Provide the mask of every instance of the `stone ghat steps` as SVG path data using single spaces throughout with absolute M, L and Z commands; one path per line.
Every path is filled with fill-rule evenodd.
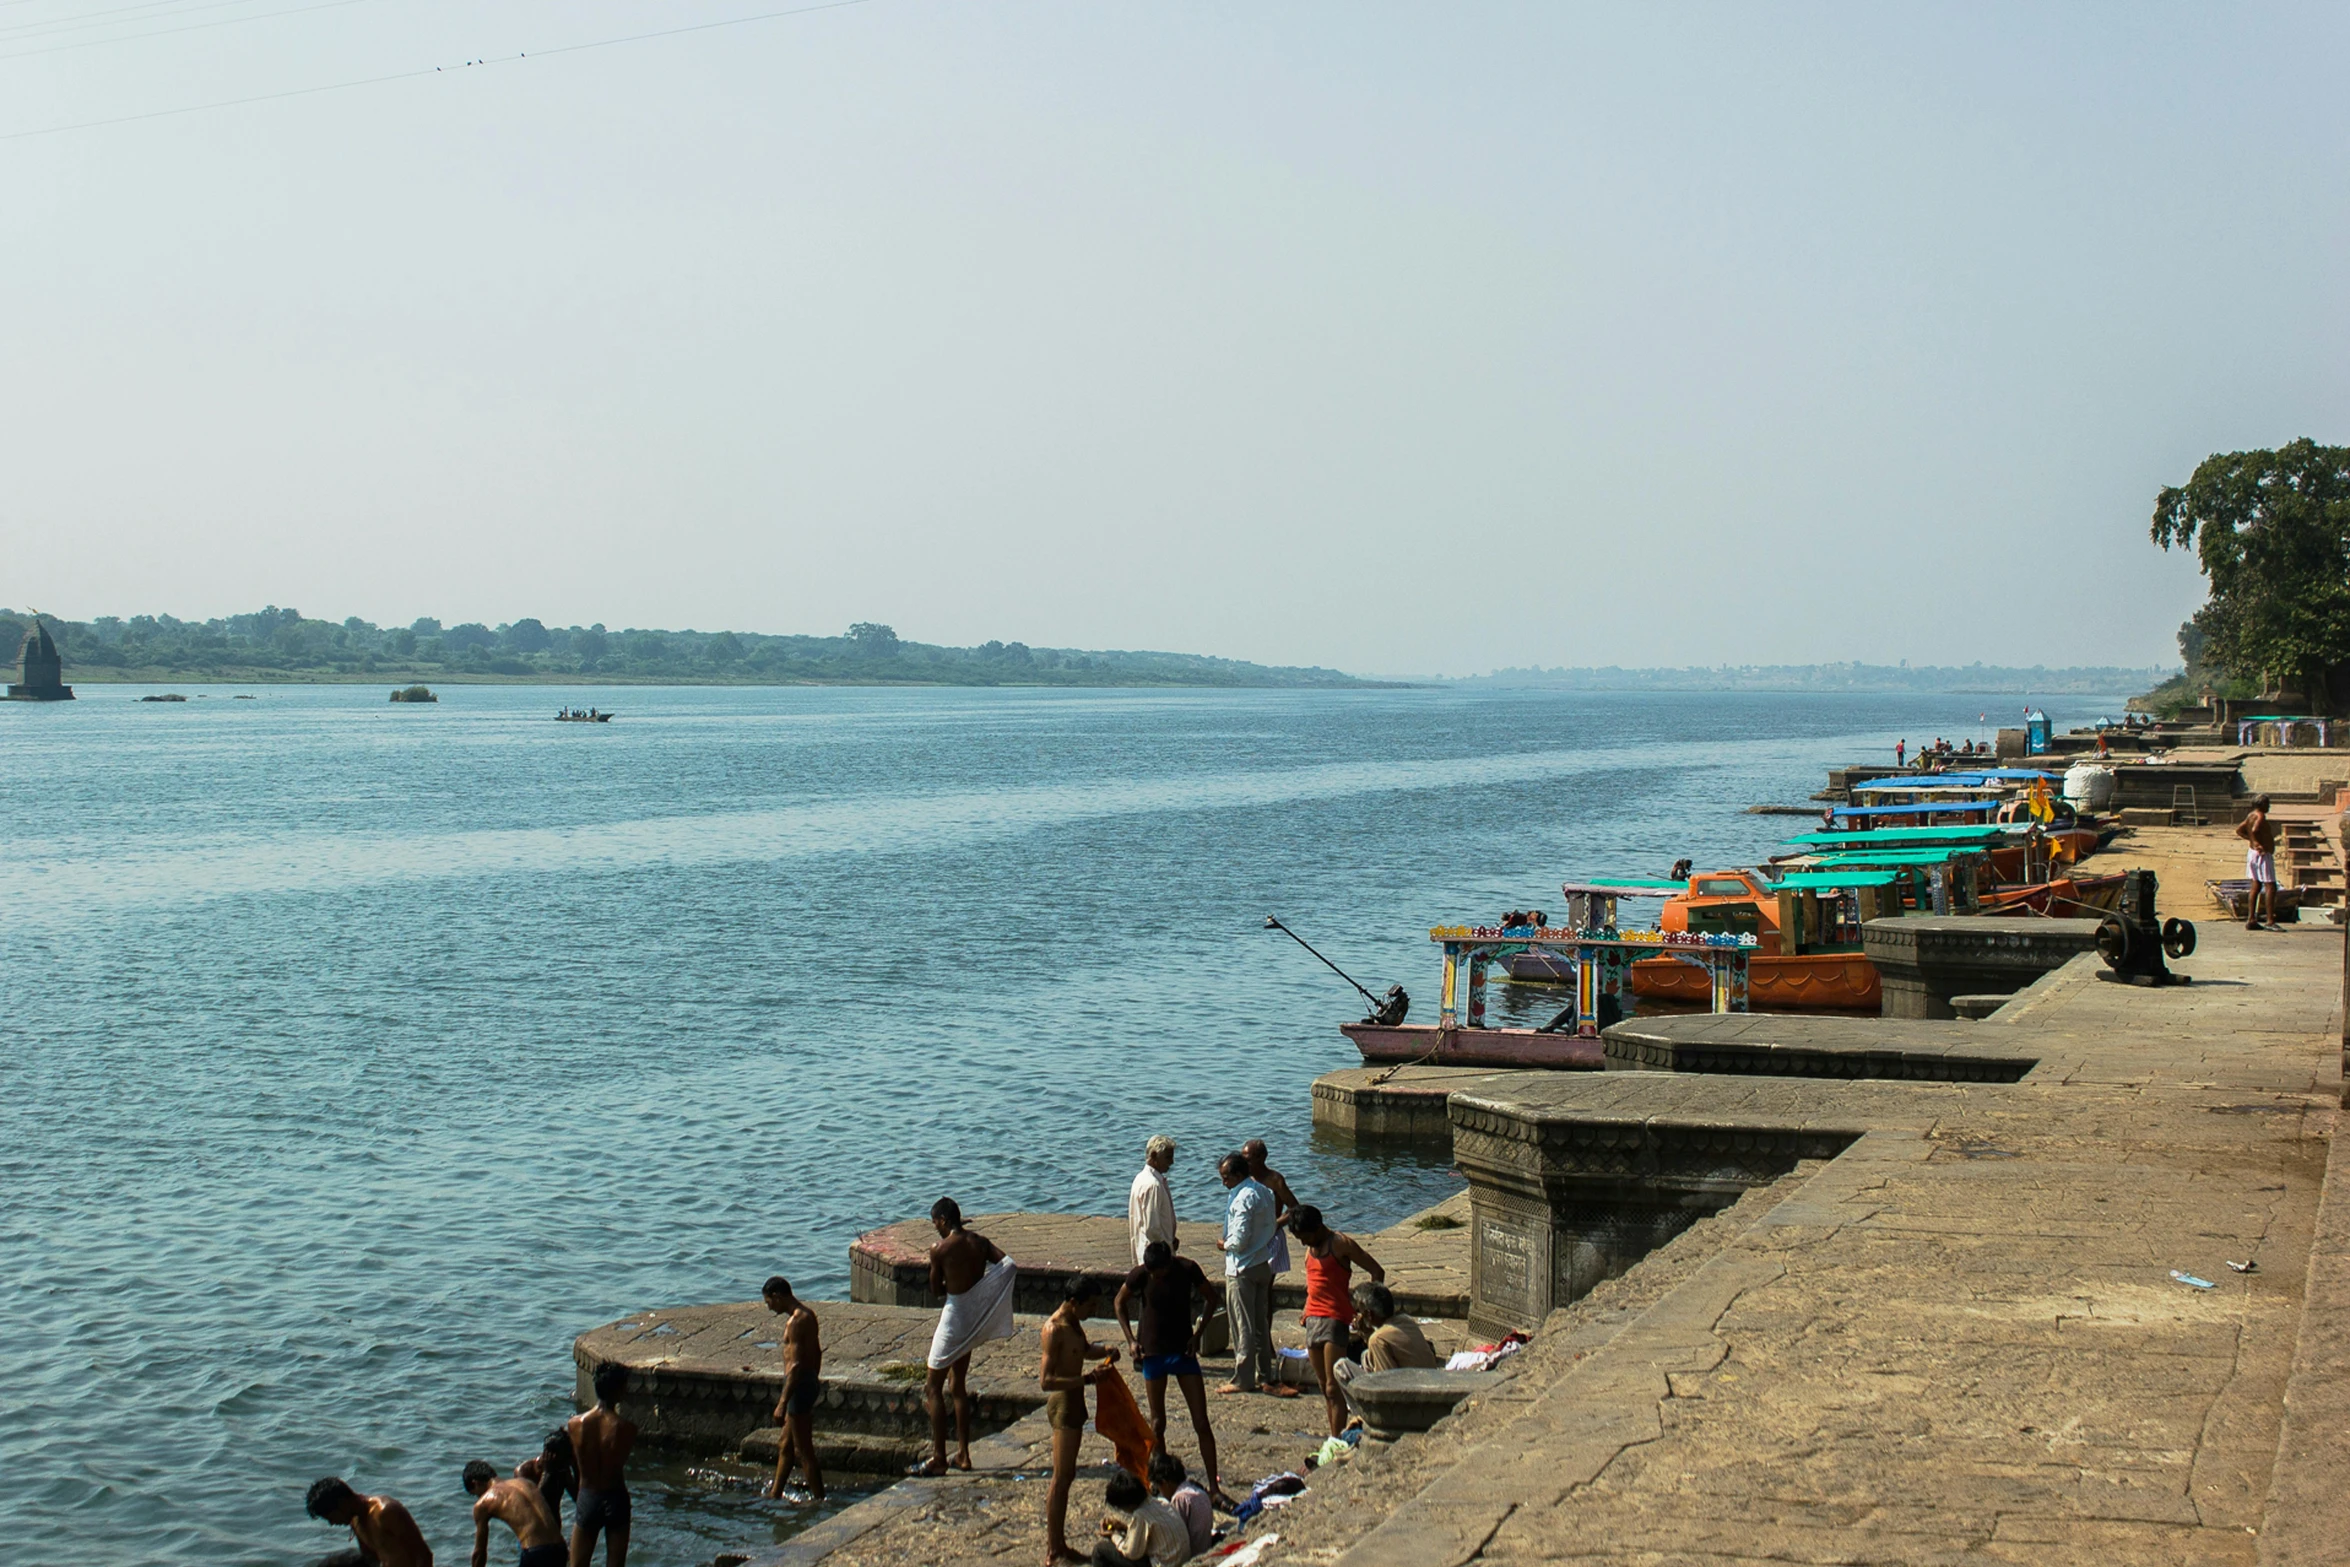
M 631 1387 L 624 1404 L 650 1443 L 773 1462 L 777 1435 L 772 1411 L 784 1385 L 777 1319 L 757 1300 L 640 1313 L 581 1335 L 574 1344 L 578 1399 L 585 1405 L 595 1369 L 613 1361 L 631 1368 Z M 826 1352 L 814 1420 L 820 1461 L 841 1472 L 894 1475 L 926 1454 L 925 1359 L 937 1310 L 813 1300 Z M 976 1349 L 968 1376 L 975 1436 L 1003 1431 L 1042 1408 L 1044 1397 L 1037 1384 L 1042 1316 L 1016 1315 L 1014 1336 Z M 1462 1321 L 1429 1318 L 1422 1325 L 1432 1345 L 1444 1355 L 1478 1341 Z M 1306 1341 L 1302 1318 L 1286 1310 L 1273 1318 L 1275 1346 L 1302 1352 Z M 1282 1380 L 1305 1388 L 1312 1378 L 1301 1354 L 1281 1356 Z M 1202 1366 L 1211 1386 L 1223 1382 L 1233 1369 L 1229 1354 L 1202 1354 Z M 1092 1322 L 1088 1332 L 1096 1343 L 1120 1344 L 1114 1324 Z M 1144 1398 L 1140 1377 L 1121 1359 L 1139 1403 Z
M 583 1406 L 590 1400 L 592 1374 L 602 1364 L 618 1362 L 632 1371 L 628 1410 L 649 1439 L 703 1451 L 732 1451 L 751 1432 L 769 1424 L 783 1383 L 780 1320 L 756 1300 L 649 1310 L 585 1332 L 573 1343 L 578 1397 Z M 910 1430 L 927 1429 L 923 1401 L 926 1356 L 937 1319 L 936 1310 L 835 1302 L 814 1302 L 825 1350 L 817 1423 L 820 1434 L 850 1440 L 900 1444 Z M 1042 1404 L 1036 1383 L 1041 1317 L 1017 1317 L 1014 1336 L 975 1350 L 968 1376 L 974 1421 L 987 1430 L 1001 1429 Z
M 864 1420 L 853 1427 L 839 1420 L 833 1411 L 861 1402 L 863 1388 L 853 1383 L 843 1386 L 844 1397 L 836 1402 L 829 1374 L 814 1419 L 819 1457 L 829 1471 L 894 1477 L 928 1457 L 928 1429 L 918 1380 L 912 1384 L 913 1397 L 893 1431 Z M 1307 1337 L 1301 1316 L 1292 1311 L 1275 1313 L 1271 1334 L 1280 1355 L 1278 1379 L 1311 1398 L 1316 1390 L 1310 1366 L 1303 1357 Z M 1441 1356 L 1488 1341 L 1460 1320 L 1420 1319 L 1424 1335 Z M 776 1460 L 782 1428 L 763 1424 L 745 1431 L 729 1449 L 748 1461 L 771 1464 Z M 988 1406 L 995 1411 L 1025 1403 L 1021 1421 L 1043 1407 L 1043 1395 L 1036 1388 L 1036 1357 L 1032 1350 L 1022 1367 L 1025 1385 L 1008 1388 Z M 1227 1380 L 1234 1365 L 1229 1354 L 1202 1353 L 1202 1374 L 1211 1390 Z M 1144 1383 L 1122 1352 L 1120 1366 L 1139 1406 L 1148 1409 Z M 1212 1413 L 1215 1418 L 1248 1414 L 1254 1401 L 1236 1405 L 1219 1398 Z M 973 1434 L 993 1436 L 1020 1422 L 983 1423 L 975 1405 Z M 1115 1326 L 1092 1323 L 1088 1333 L 1095 1343 L 1119 1344 Z M 1175 1426 L 1188 1427 L 1180 1392 L 1171 1390 L 1167 1399 Z M 773 1390 L 750 1407 L 771 1411 Z M 841 1309 L 838 1303 L 817 1303 L 821 1315 Z M 1302 1404 L 1294 1418 L 1311 1420 Z
M 1050 1312 L 1069 1281 L 1082 1274 L 1113 1287 L 1131 1268 L 1127 1226 L 1123 1216 L 1010 1213 L 975 1216 L 966 1221 L 971 1229 L 991 1239 L 1019 1265 L 1015 1302 L 1020 1311 Z M 1355 1232 L 1387 1270 L 1402 1309 L 1416 1316 L 1465 1317 L 1468 1293 L 1466 1192 L 1372 1236 Z M 934 1308 L 938 1301 L 929 1293 L 927 1253 L 938 1237 L 928 1220 L 908 1220 L 861 1235 L 851 1246 L 851 1296 L 856 1302 Z M 1198 1261 L 1213 1283 L 1221 1281 L 1220 1228 L 1210 1223 L 1179 1223 L 1180 1252 Z M 1275 1279 L 1275 1310 L 1302 1308 L 1304 1297 L 1302 1250 L 1291 1243 L 1300 1259 Z M 1331 1222 L 1345 1229 L 1345 1214 L 1334 1207 L 1324 1209 Z
M 1447 1107 L 1450 1095 L 1515 1075 L 1512 1070 L 1409 1065 L 1394 1067 L 1357 1067 L 1328 1072 L 1312 1083 L 1312 1110 L 1315 1129 L 1365 1141 L 1421 1141 L 1449 1143 L 1452 1134 Z
M 632 1371 L 628 1409 L 649 1440 L 706 1452 L 758 1451 L 756 1433 L 769 1429 L 783 1382 L 780 1322 L 759 1300 L 644 1310 L 581 1334 L 573 1345 L 577 1397 L 585 1406 L 596 1367 L 616 1361 Z M 818 1314 L 825 1360 L 815 1421 L 821 1457 L 849 1471 L 896 1465 L 897 1455 L 926 1441 L 927 1415 L 923 1402 L 927 1353 L 938 1315 L 936 1305 L 905 1301 L 810 1302 Z M 1428 1323 L 1431 1341 L 1444 1350 L 1464 1342 L 1468 1295 L 1468 1196 L 1466 1191 L 1381 1232 L 1358 1236 L 1383 1266 L 1405 1309 Z M 1124 1276 L 1125 1222 L 1122 1218 L 1014 1213 L 974 1218 L 970 1227 L 997 1240 L 1021 1266 L 1016 1305 L 1057 1297 L 1060 1282 L 1079 1274 L 1113 1283 Z M 968 1374 L 975 1432 L 999 1432 L 1043 1406 L 1036 1378 L 1044 1311 L 1020 1310 L 1012 1337 L 975 1350 Z M 1302 1350 L 1302 1279 L 1294 1269 L 1276 1289 L 1275 1343 Z M 1220 1285 L 1221 1269 L 1212 1225 L 1183 1226 L 1183 1246 Z M 889 1238 L 868 1253 L 904 1259 L 914 1222 L 873 1233 Z M 1118 1342 L 1115 1325 L 1097 1319 L 1089 1329 L 1097 1342 Z M 1226 1349 L 1219 1316 L 1205 1346 L 1212 1356 Z M 1216 1382 L 1230 1374 L 1230 1360 L 1202 1360 Z M 1303 1368 L 1284 1361 L 1291 1380 L 1305 1380 Z M 1107 1292 L 1096 1316 L 1110 1316 Z M 926 1261 L 915 1283 L 927 1285 Z

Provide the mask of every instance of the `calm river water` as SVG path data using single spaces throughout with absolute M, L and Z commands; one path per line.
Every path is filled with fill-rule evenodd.
M 1213 1215 L 1212 1153 L 1262 1134 L 1295 1185 L 1349 1227 L 1376 1227 L 1457 1189 L 1457 1177 L 1414 1158 L 1360 1159 L 1310 1139 L 1308 1079 L 1353 1059 L 1335 1024 L 1359 1013 L 1353 993 L 1261 921 L 1276 911 L 1376 989 L 1397 979 L 1432 1006 L 1429 923 L 1557 902 L 1561 876 L 1752 860 L 1805 822 L 1740 814 L 1749 802 L 1802 802 L 1831 762 L 2001 721 L 2014 699 L 1484 694 L 449 688 L 438 706 L 392 707 L 380 687 L 224 688 L 183 704 L 139 704 L 133 687 L 86 686 L 72 706 L 0 705 L 0 880 L 9 1039 L 0 1068 L 0 1314 L 14 1326 L 0 1408 L 0 1555 L 39 1563 L 297 1563 L 337 1543 L 301 1510 L 306 1483 L 329 1472 L 406 1501 L 445 1562 L 468 1550 L 463 1461 L 516 1462 L 570 1409 L 569 1339 L 583 1328 L 653 1304 L 749 1297 L 776 1270 L 818 1297 L 844 1294 L 849 1239 L 952 1193 L 967 1207 L 1117 1212 L 1147 1134 L 1175 1135 L 1185 1216 Z M 793 1527 L 723 1467 L 669 1465 L 640 1488 L 634 1563 L 682 1567 Z M 549 722 L 575 696 L 621 709 L 608 727 Z

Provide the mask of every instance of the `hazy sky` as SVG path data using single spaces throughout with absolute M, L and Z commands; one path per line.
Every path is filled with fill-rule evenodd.
M 0 604 L 204 617 L 278 602 L 318 615 L 832 632 L 874 618 L 917 640 L 1176 649 L 1384 673 L 1477 672 L 1497 665 L 1865 660 L 2155 663 L 2202 594 L 2190 564 L 2147 542 L 2152 497 L 2214 450 L 2350 437 L 2350 95 L 2341 84 L 2350 8 L 954 3 L 890 0 L 564 55 L 559 47 L 769 9 L 760 0 L 9 0 L 0 6 L 0 134 L 426 69 L 437 75 L 0 143 Z

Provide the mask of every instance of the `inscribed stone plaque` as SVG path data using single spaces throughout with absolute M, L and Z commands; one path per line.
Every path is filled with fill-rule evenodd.
M 1533 1239 L 1515 1228 L 1488 1218 L 1480 1223 L 1478 1241 L 1478 1291 L 1480 1306 L 1539 1321 L 1547 1308 L 1548 1301 L 1537 1293 Z

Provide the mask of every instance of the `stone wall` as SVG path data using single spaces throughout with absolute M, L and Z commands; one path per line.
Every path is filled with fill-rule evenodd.
M 1952 995 L 2011 994 L 2094 947 L 2099 919 L 1997 918 L 1962 916 L 1927 916 L 1871 921 L 1863 929 L 1863 948 L 1880 973 L 1883 1017 L 1890 1019 L 1949 1019 L 1955 1016 L 1949 1002 Z
M 1521 1100 L 1454 1095 L 1451 1106 L 1456 1163 L 1471 1184 L 1470 1327 L 1473 1333 L 1534 1330 L 1552 1309 L 1571 1303 L 1608 1278 L 1619 1275 L 1693 1223 L 1810 1159 L 1831 1158 L 1851 1141 L 1851 1134 L 1826 1129 L 1675 1125 L 1576 1115 L 1553 1117 Z

